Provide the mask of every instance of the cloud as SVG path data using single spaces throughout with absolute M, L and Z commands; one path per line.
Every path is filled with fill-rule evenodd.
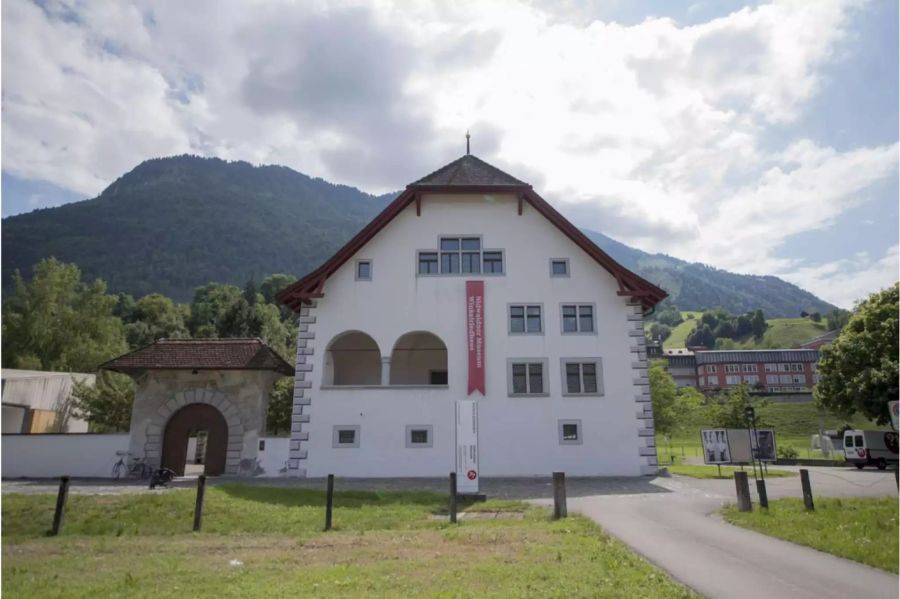
M 824 67 L 840 55 L 859 1 L 773 2 L 686 26 L 670 18 L 651 17 L 626 25 L 598 19 L 584 3 L 425 3 L 389 2 L 219 3 L 211 0 L 186 3 L 81 3 L 10 0 L 3 3 L 3 170 L 20 178 L 45 181 L 90 197 L 145 158 L 186 152 L 289 166 L 303 172 L 377 193 L 395 190 L 462 154 L 465 130 L 471 129 L 473 152 L 528 182 L 580 225 L 595 228 L 640 247 L 743 272 L 790 275 L 817 268 L 779 257 L 778 246 L 794 234 L 828 227 L 867 196 L 860 192 L 897 171 L 897 143 L 836 149 L 804 137 L 770 148 L 767 134 L 799 120 L 822 87 Z
M 900 246 L 894 245 L 887 250 L 883 256 L 874 258 L 865 253 L 860 253 L 845 259 L 810 267 L 804 267 L 784 276 L 788 280 L 812 292 L 822 298 L 834 304 L 850 310 L 856 302 L 863 300 L 870 294 L 887 287 L 900 280 Z

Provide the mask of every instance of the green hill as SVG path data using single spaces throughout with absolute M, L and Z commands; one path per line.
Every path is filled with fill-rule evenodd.
M 768 327 L 762 339 L 749 336 L 735 342 L 734 349 L 755 349 L 788 348 L 796 347 L 808 340 L 821 335 L 828 331 L 824 322 L 817 323 L 805 318 L 777 318 L 767 320 Z M 700 316 L 699 312 L 683 312 L 684 321 L 673 329 L 671 335 L 663 343 L 664 349 L 671 349 L 685 347 L 685 341 L 688 335 L 693 331 Z M 695 319 L 688 319 L 686 314 L 695 314 Z
M 321 264 L 377 213 L 397 194 L 372 196 L 352 187 L 332 184 L 280 166 L 262 166 L 191 156 L 147 160 L 114 182 L 96 198 L 7 218 L 2 220 L 2 264 L 4 289 L 8 291 L 13 272 L 19 268 L 28 279 L 31 267 L 46 256 L 77 264 L 88 279 L 103 277 L 112 291 L 125 291 L 137 296 L 159 291 L 178 301 L 188 301 L 196 287 L 212 281 L 242 285 L 250 279 L 259 280 L 276 271 L 300 276 Z M 770 317 L 798 315 L 801 310 L 827 312 L 831 306 L 812 295 L 777 278 L 740 275 L 631 248 L 595 231 L 584 232 L 619 262 L 666 289 L 680 308 L 691 310 L 720 306 L 735 314 L 760 308 Z

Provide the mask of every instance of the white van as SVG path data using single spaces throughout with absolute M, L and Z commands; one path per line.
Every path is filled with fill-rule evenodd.
M 859 430 L 847 430 L 844 434 L 844 453 L 846 461 L 853 463 L 859 470 L 868 465 L 873 465 L 884 471 L 888 464 L 898 464 L 898 433 L 891 431 Z

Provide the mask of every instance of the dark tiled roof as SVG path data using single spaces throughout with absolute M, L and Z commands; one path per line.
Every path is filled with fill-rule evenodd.
M 695 356 L 697 365 L 703 364 L 753 362 L 817 362 L 819 358 L 818 350 L 798 349 L 783 349 L 781 350 L 735 350 L 703 351 L 696 352 Z
M 471 154 L 467 154 L 411 184 L 413 186 L 527 186 L 527 184 L 485 162 Z
M 258 338 L 237 338 L 233 339 L 161 339 L 148 346 L 139 349 L 109 361 L 101 365 L 102 369 L 124 372 L 139 370 L 202 369 L 207 370 L 272 370 L 288 375 L 294 375 L 294 369 Z

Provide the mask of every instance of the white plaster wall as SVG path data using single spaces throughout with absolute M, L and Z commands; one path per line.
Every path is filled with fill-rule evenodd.
M 484 476 L 543 474 L 562 469 L 572 474 L 640 475 L 642 462 L 635 397 L 643 391 L 634 383 L 632 308 L 618 295 L 616 279 L 526 203 L 521 217 L 517 213 L 517 200 L 511 196 L 424 196 L 420 218 L 411 205 L 354 256 L 373 260 L 373 281 L 355 282 L 351 259 L 325 283 L 324 296 L 313 309 L 315 338 L 311 377 L 310 404 L 304 411 L 311 419 L 301 426 L 310 439 L 301 443 L 308 454 L 302 465 L 312 477 L 331 473 L 347 476 L 444 476 L 452 466 L 454 442 L 451 427 L 454 400 L 466 398 L 465 281 L 485 280 L 486 396 L 472 395 L 480 401 L 480 457 Z M 449 389 L 321 389 L 324 349 L 332 338 L 345 330 L 360 330 L 372 335 L 385 357 L 403 333 L 418 330 L 434 332 L 448 348 Z M 484 249 L 503 249 L 506 275 L 416 276 L 416 250 L 436 250 L 439 235 L 481 235 Z M 600 357 L 603 361 L 604 397 L 563 398 L 559 359 L 564 357 Z M 506 358 L 548 358 L 548 397 L 523 399 L 507 397 Z M 544 335 L 508 335 L 508 303 L 543 303 Z M 595 303 L 596 334 L 561 335 L 560 303 Z M 405 425 L 433 424 L 435 437 L 433 450 L 405 449 Z M 332 428 L 336 424 L 360 424 L 360 449 L 331 448 Z M 558 445 L 558 419 L 582 419 L 584 440 L 581 445 Z M 571 277 L 549 277 L 549 258 L 569 258 Z
M 128 450 L 129 434 L 38 434 L 34 435 L 2 435 L 2 478 L 17 478 L 21 477 L 38 478 L 56 477 L 65 475 L 77 477 L 110 478 L 113 467 L 120 457 L 115 452 Z
M 259 439 L 264 442 L 264 448 L 258 452 L 259 468 L 263 471 L 256 476 L 265 477 L 274 477 L 285 476 L 286 472 L 281 471 L 286 468 L 286 462 L 288 459 L 288 450 L 290 438 L 286 437 L 265 437 Z

